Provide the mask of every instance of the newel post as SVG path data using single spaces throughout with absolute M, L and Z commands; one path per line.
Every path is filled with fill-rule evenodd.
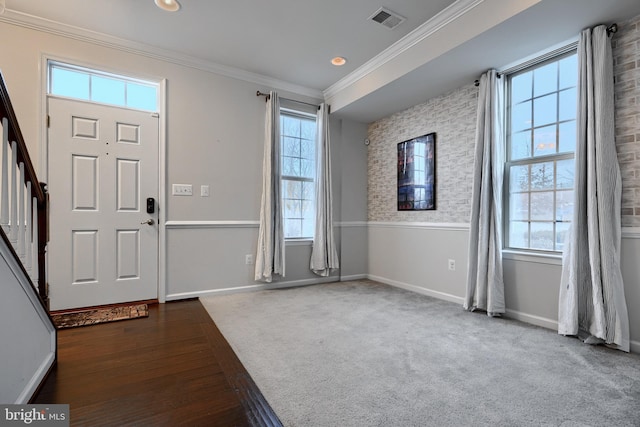
M 46 183 L 41 182 L 40 185 L 44 196 L 42 200 L 38 200 L 37 212 L 38 230 L 38 290 L 46 309 L 49 310 L 49 292 L 46 274 L 46 249 L 49 238 L 49 195 L 47 191 Z

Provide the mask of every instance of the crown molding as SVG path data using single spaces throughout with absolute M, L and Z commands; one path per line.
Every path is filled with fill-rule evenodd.
M 197 57 L 182 54 L 178 52 L 149 45 L 70 25 L 9 9 L 6 9 L 4 13 L 0 15 L 0 22 L 93 44 L 162 61 L 224 76 L 264 86 L 318 99 L 324 99 L 321 91 L 287 82 L 267 76 L 220 64 Z
M 439 30 L 465 14 L 480 4 L 485 0 L 458 0 L 452 4 L 380 53 L 352 72 L 323 91 L 325 99 L 329 99 L 338 93 L 400 55 L 412 47 L 428 38 Z

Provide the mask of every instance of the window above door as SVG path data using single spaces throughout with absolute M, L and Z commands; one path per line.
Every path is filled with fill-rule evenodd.
M 146 81 L 54 61 L 48 61 L 48 94 L 53 95 L 145 111 L 159 112 L 158 100 L 159 84 L 152 82 Z

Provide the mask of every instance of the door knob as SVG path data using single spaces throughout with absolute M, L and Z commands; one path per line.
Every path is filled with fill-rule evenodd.
M 141 224 L 154 225 L 154 220 L 150 218 L 151 219 L 149 219 L 145 221 L 141 222 Z

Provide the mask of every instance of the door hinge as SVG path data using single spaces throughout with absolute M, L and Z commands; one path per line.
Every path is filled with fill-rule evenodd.
M 47 119 L 46 124 L 47 128 L 50 128 L 50 115 L 47 115 Z

